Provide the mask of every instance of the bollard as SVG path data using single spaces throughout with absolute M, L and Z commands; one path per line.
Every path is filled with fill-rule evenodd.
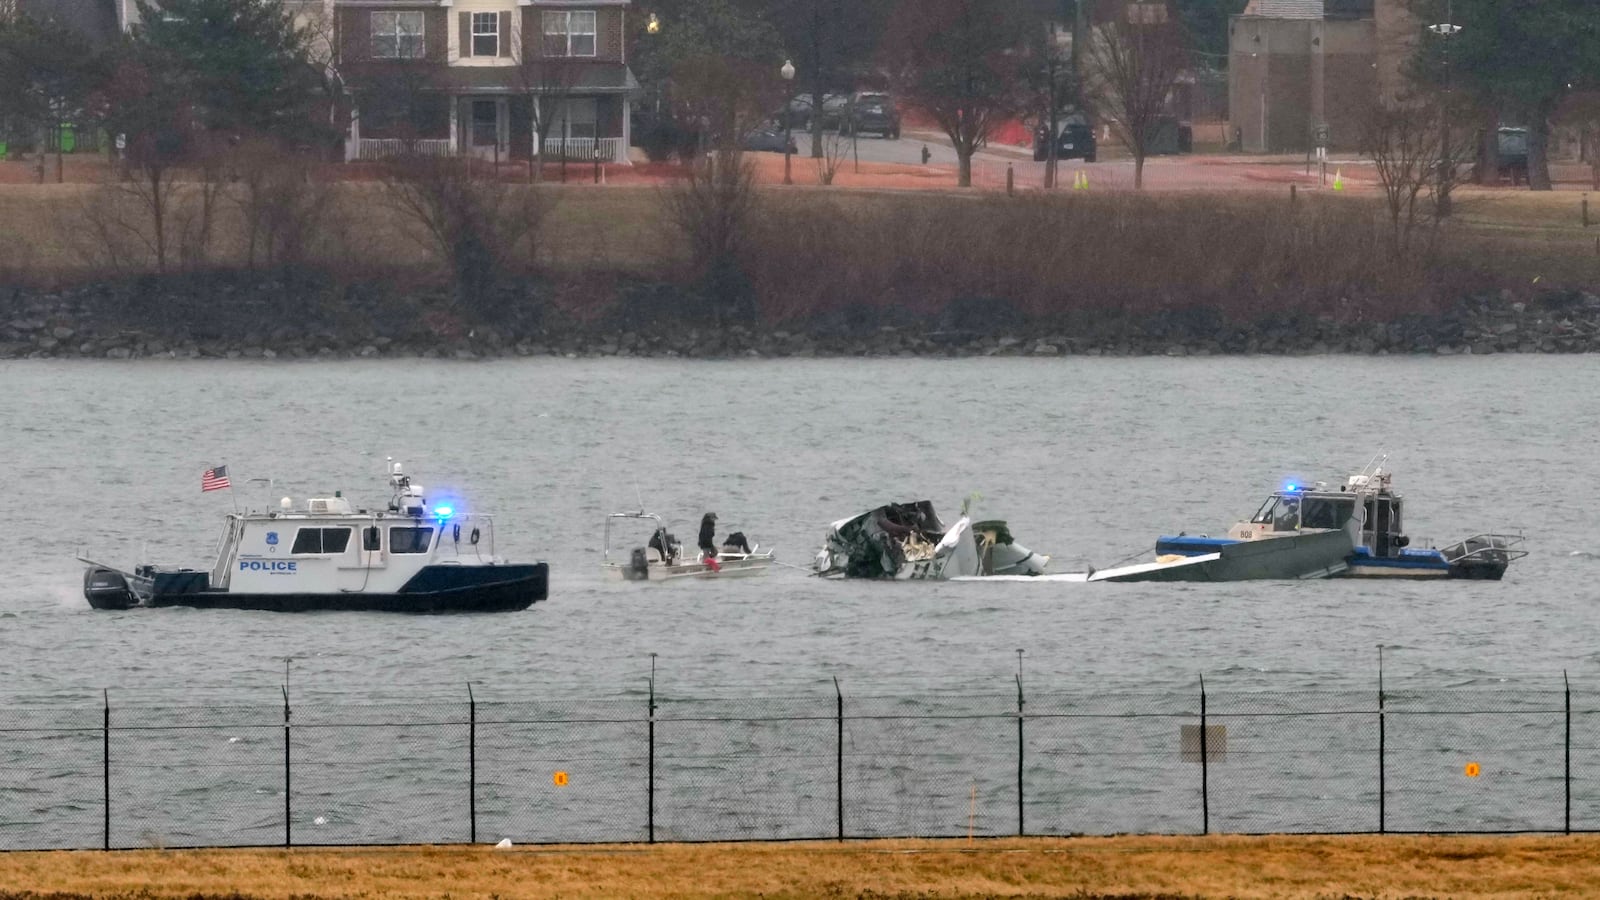
M 1015 191 L 1014 174 L 1013 164 L 1008 163 L 1006 178 L 1006 190 L 1008 195 L 1014 195 Z
M 1291 207 L 1295 206 L 1297 199 L 1297 185 L 1291 183 L 1289 192 L 1290 194 Z
M 1581 199 L 1581 215 L 1582 227 L 1587 228 L 1590 226 L 1589 210 L 1589 200 L 1586 192 Z

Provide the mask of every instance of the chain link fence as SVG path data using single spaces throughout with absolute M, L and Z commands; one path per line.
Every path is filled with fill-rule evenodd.
M 0 707 L 0 850 L 30 849 L 456 843 L 511 839 L 518 843 L 697 841 L 1154 833 L 1570 832 L 1600 830 L 1600 693 L 1515 690 L 1228 692 L 1090 693 L 1029 689 L 1021 679 L 997 689 L 907 696 L 853 695 L 837 685 L 781 698 L 690 698 L 649 693 L 603 700 L 480 700 L 467 691 L 458 702 L 364 703 L 336 700 L 219 706 L 123 705 Z

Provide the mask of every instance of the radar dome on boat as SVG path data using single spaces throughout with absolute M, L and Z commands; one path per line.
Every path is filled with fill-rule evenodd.
M 292 500 L 288 497 L 282 497 L 279 502 L 280 508 L 285 511 L 292 509 Z

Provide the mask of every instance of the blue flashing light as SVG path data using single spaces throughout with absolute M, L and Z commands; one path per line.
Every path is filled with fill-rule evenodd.
M 435 516 L 441 520 L 450 518 L 454 512 L 453 507 L 446 505 L 442 506 L 436 506 L 434 509 Z
M 1299 490 L 1299 486 L 1291 482 L 1286 485 L 1286 491 L 1291 493 Z

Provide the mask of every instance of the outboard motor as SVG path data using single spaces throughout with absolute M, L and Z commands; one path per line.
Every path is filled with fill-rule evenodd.
M 84 595 L 92 608 L 102 610 L 127 610 L 136 605 L 136 598 L 123 573 L 108 568 L 92 567 L 85 571 L 84 580 Z
M 624 579 L 631 581 L 640 581 L 649 579 L 648 561 L 646 547 L 636 547 L 631 551 L 629 563 L 623 570 Z

